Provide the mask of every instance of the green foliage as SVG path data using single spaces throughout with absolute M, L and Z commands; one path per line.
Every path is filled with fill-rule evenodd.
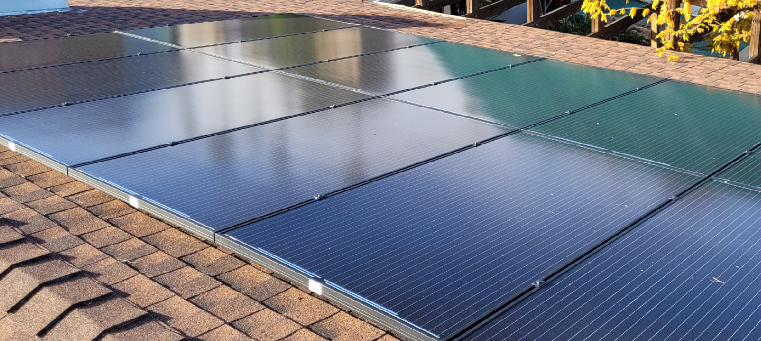
M 561 20 L 556 23 L 551 29 L 551 30 L 560 32 L 565 33 L 569 33 L 579 35 L 587 35 L 591 33 L 591 19 L 585 15 L 576 14 L 572 16 Z
M 649 45 L 649 41 L 635 31 L 629 31 L 622 33 L 617 36 L 612 38 L 612 39 L 616 41 L 630 43 L 634 44 L 647 46 Z

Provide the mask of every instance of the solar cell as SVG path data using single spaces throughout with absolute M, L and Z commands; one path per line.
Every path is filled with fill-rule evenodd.
M 65 64 L 143 54 L 168 51 L 174 49 L 167 46 L 114 33 L 100 33 L 94 34 L 73 36 L 54 39 L 34 40 L 0 44 L 0 71 L 4 71 Z
M 256 68 L 192 52 L 181 51 L 163 53 L 78 64 L 0 74 L 0 115 L 10 113 L 77 102 L 164 88 L 195 82 L 259 71 Z
M 671 165 L 675 167 L 706 174 L 711 172 L 759 142 L 758 131 L 761 127 L 761 98 L 751 94 L 699 86 L 692 84 L 670 81 L 659 85 L 550 123 L 534 128 L 535 131 Z
M 262 73 L 235 78 L 215 81 L 80 104 L 75 106 L 59 107 L 22 114 L 0 117 L 0 136 L 13 140 L 47 155 L 54 160 L 69 166 L 153 147 L 239 127 L 268 121 L 367 98 L 360 94 L 273 73 Z
M 761 160 L 757 154 L 754 154 L 730 168 L 724 173 L 720 175 L 721 178 L 752 187 L 761 188 Z
M 514 55 L 499 51 L 458 44 L 444 42 L 437 44 L 433 44 L 378 54 L 334 61 L 289 69 L 289 73 L 322 80 L 377 94 L 383 94 L 429 84 L 475 73 L 520 63 L 537 59 L 532 57 Z
M 549 60 L 453 81 L 426 88 L 405 92 L 392 96 L 394 98 L 471 116 L 510 126 L 521 127 L 615 96 L 658 81 L 658 78 L 584 66 Z
M 394 49 L 420 44 L 435 42 L 436 40 L 411 35 L 364 27 L 354 27 L 345 29 L 297 35 L 239 43 L 220 45 L 196 49 L 196 51 L 212 54 L 268 68 L 281 68 L 362 54 Z
M 694 176 L 526 134 L 506 137 L 237 229 L 225 234 L 246 245 L 275 255 L 390 310 L 402 318 L 445 338 L 510 297 L 603 238 L 623 227 L 682 188 L 697 180 Z
M 761 338 L 758 322 L 761 318 L 761 251 L 761 196 L 758 192 L 713 182 L 688 195 L 590 258 L 586 261 L 470 335 L 467 340 L 675 340 L 755 340 Z
M 309 32 L 334 29 L 353 26 L 353 25 L 330 20 L 291 14 L 278 14 L 255 17 L 221 21 L 185 24 L 125 31 L 125 33 L 131 34 L 187 48 L 251 40 L 279 36 Z
M 105 179 L 146 199 L 171 208 L 214 230 L 225 228 L 357 183 L 501 133 L 501 129 L 486 124 L 426 109 L 382 99 L 361 103 L 212 137 L 105 162 L 82 166 L 79 170 L 93 177 Z

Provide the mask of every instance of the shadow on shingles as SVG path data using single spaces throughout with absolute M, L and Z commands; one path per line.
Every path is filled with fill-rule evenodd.
M 108 32 L 116 30 L 128 30 L 160 26 L 226 20 L 272 14 L 263 12 L 195 10 L 136 7 L 82 7 L 76 6 L 70 11 L 61 13 L 57 12 L 31 15 L 20 15 L 0 17 L 0 42 L 54 38 L 75 35 Z M 379 15 L 339 15 L 317 14 L 302 12 L 295 14 L 311 15 L 350 23 L 366 25 L 389 29 L 399 29 L 411 27 L 436 27 L 445 25 L 403 17 Z
M 19 227 L 29 224 L 25 222 L 7 218 L 0 218 L 0 226 L 8 226 L 16 228 L 21 228 Z

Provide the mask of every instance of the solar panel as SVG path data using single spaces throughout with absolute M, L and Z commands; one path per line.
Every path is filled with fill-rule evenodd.
M 725 173 L 721 174 L 721 178 L 738 183 L 743 185 L 750 186 L 761 189 L 761 160 L 757 154 L 754 154 L 746 159 L 728 169 Z
M 558 279 L 472 334 L 467 340 L 637 340 L 755 340 L 761 338 L 758 322 L 761 318 L 761 268 L 761 229 L 761 193 L 715 182 L 706 185 L 680 200 Z
M 475 73 L 525 62 L 537 58 L 508 54 L 503 52 L 464 45 L 445 42 L 384 53 L 323 63 L 290 69 L 289 73 L 322 80 L 377 94 L 383 94 L 429 84 Z
M 544 120 L 550 117 L 572 110 L 657 82 L 658 78 L 589 67 L 549 60 L 453 81 L 426 88 L 405 92 L 392 96 L 394 98 L 471 116 L 510 126 L 521 127 Z
M 262 73 L 231 79 L 215 81 L 80 104 L 75 106 L 59 107 L 17 115 L 0 117 L 0 135 L 46 155 L 56 161 L 69 166 L 205 135 L 326 108 L 338 104 L 351 102 L 367 98 L 360 94 L 273 73 Z
M 168 51 L 172 50 L 171 47 L 114 33 L 101 33 L 85 35 L 73 36 L 54 39 L 35 40 L 0 44 L 0 71 L 5 71 L 74 63 L 94 60 L 105 59 Z
M 175 51 L 136 57 L 114 59 L 90 63 L 86 63 L 0 74 L 0 115 L 10 113 L 71 103 L 170 87 L 189 83 L 258 71 L 258 69 L 238 63 L 231 62 L 193 52 Z
M 225 228 L 357 183 L 501 133 L 501 129 L 482 123 L 426 109 L 381 99 L 370 101 L 321 112 L 109 161 L 85 166 L 77 169 L 91 176 L 105 179 L 140 196 L 175 210 L 213 230 Z
M 240 43 L 220 45 L 196 49 L 196 51 L 222 56 L 231 59 L 269 68 L 281 68 L 362 54 L 406 47 L 408 46 L 435 42 L 436 40 L 411 35 L 364 27 L 354 27 L 345 29 L 297 35 Z
M 711 172 L 759 142 L 758 131 L 761 127 L 761 98 L 750 94 L 705 87 L 680 82 L 670 81 L 611 102 L 535 128 L 534 130 L 551 135 L 592 145 L 704 174 Z
M 274 255 L 321 277 L 331 286 L 352 292 L 433 333 L 445 338 L 559 266 L 696 180 L 693 176 L 551 140 L 524 134 L 506 137 L 240 228 L 225 234 L 248 246 Z
M 277 14 L 248 18 L 236 19 L 221 21 L 185 24 L 125 31 L 127 33 L 187 48 L 260 39 L 264 38 L 349 27 L 353 25 L 330 20 L 291 14 Z

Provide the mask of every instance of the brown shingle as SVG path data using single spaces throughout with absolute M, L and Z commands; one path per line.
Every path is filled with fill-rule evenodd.
M 0 295 L 0 310 L 7 311 L 16 305 L 22 303 L 21 300 L 34 290 L 48 282 L 57 279 L 70 276 L 80 271 L 80 270 L 57 259 L 49 258 L 44 260 L 30 264 L 12 268 L 4 277 L 0 278 L 0 288 L 3 288 L 3 295 Z
M 10 157 L 0 159 L 0 166 L 3 166 L 7 168 L 11 165 L 30 161 L 30 159 L 24 156 L 19 154 L 16 154 Z
M 301 324 L 306 326 L 328 317 L 338 312 L 337 308 L 304 292 L 296 288 L 292 288 L 271 298 L 264 303 L 274 310 L 292 319 Z
M 26 208 L 2 215 L 3 224 L 7 224 L 17 228 L 24 232 L 26 234 L 31 234 L 51 228 L 56 227 L 56 223 L 29 208 Z
M 207 247 L 207 248 L 195 253 L 189 255 L 182 258 L 185 262 L 190 264 L 196 269 L 209 275 L 214 276 L 231 271 L 245 265 L 245 263 L 237 258 L 222 251 L 214 247 Z
M 160 249 L 168 254 L 178 258 L 201 250 L 207 247 L 207 244 L 197 239 L 174 228 L 172 228 L 141 238 L 146 242 Z
M 167 299 L 175 295 L 171 291 L 143 275 L 138 275 L 111 286 L 115 289 L 128 295 L 127 299 L 138 306 L 143 308 Z
M 177 296 L 172 297 L 147 308 L 160 315 L 159 318 L 171 326 L 193 337 L 198 336 L 222 325 L 223 321 L 200 309 L 191 303 Z
M 256 313 L 233 323 L 234 326 L 248 335 L 260 341 L 272 341 L 281 339 L 291 334 L 301 328 L 298 324 L 269 309 L 264 309 Z
M 27 177 L 33 175 L 42 173 L 50 171 L 51 169 L 44 165 L 38 162 L 29 160 L 29 161 L 15 163 L 6 165 L 5 167 L 12 172 L 21 176 Z
M 185 339 L 183 336 L 175 332 L 159 322 L 153 321 L 148 321 L 148 322 L 135 325 L 130 325 L 128 329 L 121 328 L 117 331 L 106 334 L 100 341 L 179 341 Z
M 22 177 L 5 169 L 0 168 L 0 189 L 15 186 L 23 183 L 27 181 Z
M 0 198 L 0 215 L 2 215 L 19 210 L 25 208 L 25 206 L 19 203 L 15 200 L 10 198 Z
M 85 242 L 60 227 L 56 226 L 33 234 L 31 235 L 35 241 L 39 243 L 44 247 L 53 252 L 60 252 L 83 244 Z
M 19 202 L 23 203 L 37 200 L 46 198 L 54 194 L 30 182 L 25 182 L 15 186 L 9 187 L 2 189 L 2 192 L 6 194 L 9 197 Z
M 90 245 L 85 243 L 76 247 L 63 251 L 59 253 L 66 261 L 77 267 L 81 268 L 102 260 L 109 256 Z
M 83 269 L 93 274 L 96 279 L 107 285 L 117 283 L 132 277 L 138 274 L 137 272 L 128 266 L 112 258 L 108 258 L 84 267 Z
M 154 279 L 179 295 L 184 298 L 192 297 L 210 290 L 219 286 L 221 283 L 213 278 L 198 271 L 190 267 L 186 266 L 180 269 L 155 277 Z
M 92 340 L 106 330 L 113 327 L 124 324 L 130 321 L 134 321 L 141 317 L 147 315 L 147 312 L 132 305 L 125 300 L 120 298 L 116 298 L 77 308 L 68 314 L 49 331 L 45 337 L 54 340 Z
M 92 187 L 81 182 L 77 181 L 72 181 L 74 182 L 70 182 L 60 185 L 58 185 L 48 188 L 48 190 L 62 197 L 67 197 L 79 193 L 93 189 Z
M 133 237 L 132 236 L 118 228 L 111 226 L 109 226 L 102 229 L 92 232 L 84 234 L 80 236 L 83 239 L 88 243 L 97 248 L 101 248 L 118 243 L 125 241 Z
M 24 262 L 50 254 L 48 250 L 42 248 L 35 244 L 28 241 L 22 241 L 24 242 L 8 245 L 10 246 L 0 247 L 0 274 L 2 274 L 14 266 L 15 266 Z
M 282 341 L 327 341 L 326 339 L 321 337 L 313 332 L 307 329 L 301 329 L 283 339 Z
M 73 305 L 82 303 L 112 293 L 112 291 L 89 278 L 85 277 L 80 277 L 50 285 L 41 289 L 37 292 L 17 311 L 11 317 L 17 321 L 32 333 L 36 335 Z
M 112 245 L 103 248 L 102 251 L 121 261 L 130 261 L 156 252 L 159 250 L 137 238 L 133 237 L 125 241 Z
M 134 213 L 108 220 L 109 222 L 118 227 L 137 237 L 142 237 L 156 233 L 170 228 L 170 226 L 148 216 L 140 212 L 134 212 Z
M 80 207 L 56 213 L 51 215 L 50 218 L 64 227 L 71 233 L 77 235 L 95 231 L 109 226 L 109 224 L 99 219 L 84 209 Z
M 100 218 L 106 220 L 121 216 L 135 212 L 135 209 L 127 204 L 120 200 L 113 200 L 97 205 L 86 208 L 89 211 Z
M 342 311 L 327 319 L 314 324 L 310 328 L 318 334 L 332 340 L 345 341 L 366 341 L 375 340 L 385 333 L 363 321 L 362 321 Z
M 101 204 L 109 201 L 114 200 L 114 198 L 103 192 L 96 189 L 86 191 L 69 196 L 65 198 L 82 207 L 86 208 L 92 206 Z
M 76 207 L 75 204 L 56 195 L 53 195 L 46 198 L 26 203 L 26 205 L 43 215 L 47 215 Z
M 263 301 L 277 294 L 286 290 L 292 286 L 270 275 L 264 273 L 256 269 L 250 265 L 246 265 L 233 271 L 217 276 L 218 279 L 226 283 L 236 290 L 241 292 L 259 301 Z
M 4 245 L 9 243 L 16 242 L 23 239 L 25 237 L 12 227 L 8 225 L 0 225 L 0 247 L 4 246 Z
M 185 264 L 175 258 L 170 256 L 163 252 L 159 251 L 128 262 L 134 267 L 143 274 L 149 277 L 153 277 L 182 268 Z
M 200 336 L 199 339 L 206 341 L 256 341 L 241 332 L 235 329 L 228 325 L 223 325 Z
M 51 171 L 29 176 L 27 179 L 30 181 L 43 188 L 47 188 L 60 185 L 74 181 L 75 180 L 57 171 Z
M 385 334 L 385 335 L 377 340 L 378 341 L 400 341 L 399 339 L 389 334 Z
M 248 297 L 226 286 L 219 286 L 219 287 L 195 297 L 191 301 L 203 309 L 221 318 L 227 322 L 231 322 L 256 312 L 264 308 L 262 305 Z

